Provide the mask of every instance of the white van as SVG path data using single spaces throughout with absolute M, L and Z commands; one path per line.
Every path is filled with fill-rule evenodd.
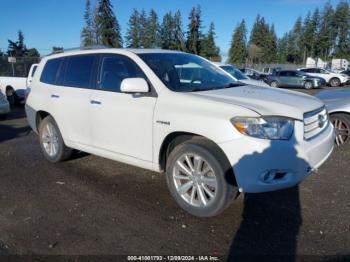
M 304 94 L 267 87 L 250 86 L 237 82 L 220 68 L 199 56 L 175 51 L 138 49 L 97 49 L 73 51 L 51 55 L 43 58 L 36 70 L 26 104 L 27 118 L 34 131 L 38 133 L 43 154 L 50 162 L 58 162 L 69 158 L 72 148 L 158 172 L 164 172 L 171 193 L 179 205 L 191 214 L 203 217 L 214 216 L 226 208 L 239 192 L 266 192 L 295 186 L 316 169 L 328 158 L 333 149 L 334 135 L 324 104 L 316 98 Z

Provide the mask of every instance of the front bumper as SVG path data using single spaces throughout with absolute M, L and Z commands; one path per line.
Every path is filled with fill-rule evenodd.
M 9 104 L 7 100 L 1 100 L 0 103 L 0 115 L 8 114 L 10 112 L 10 108 Z
M 289 141 L 258 139 L 246 136 L 225 143 L 219 144 L 231 163 L 236 179 L 239 188 L 241 192 L 253 193 L 273 191 L 294 186 L 303 180 L 310 174 L 315 171 L 325 162 L 332 152 L 334 144 L 334 128 L 330 123 L 327 128 L 316 137 L 309 141 L 303 140 L 303 133 L 295 134 Z M 298 122 L 294 129 L 302 130 L 303 124 Z

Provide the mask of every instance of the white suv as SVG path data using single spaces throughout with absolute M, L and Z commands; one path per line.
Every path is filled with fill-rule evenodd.
M 298 70 L 306 73 L 312 76 L 315 76 L 323 78 L 330 86 L 335 87 L 339 86 L 343 84 L 346 84 L 350 79 L 347 75 L 339 73 L 334 73 L 324 69 L 320 68 L 300 68 L 302 69 L 298 69 Z
M 222 69 L 201 57 L 180 52 L 160 50 L 98 49 L 73 51 L 48 56 L 42 59 L 34 76 L 26 106 L 27 118 L 34 131 L 38 133 L 43 154 L 50 162 L 58 162 L 67 159 L 75 149 L 158 172 L 164 172 L 171 193 L 179 205 L 191 214 L 204 217 L 217 215 L 241 192 L 265 192 L 291 187 L 297 184 L 323 163 L 332 152 L 334 137 L 333 127 L 329 122 L 324 104 L 320 100 L 304 94 L 267 87 L 255 87 L 236 82 Z

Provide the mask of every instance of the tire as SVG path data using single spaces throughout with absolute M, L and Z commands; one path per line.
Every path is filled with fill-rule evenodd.
M 194 138 L 186 142 L 175 147 L 170 153 L 166 165 L 166 178 L 168 187 L 175 200 L 182 209 L 191 214 L 198 217 L 210 217 L 220 214 L 238 195 L 238 189 L 235 183 L 235 180 L 231 167 L 219 149 L 206 140 L 198 138 Z M 199 173 L 192 172 L 191 174 L 188 173 L 191 169 L 186 160 L 186 156 L 192 167 L 197 170 L 202 171 L 206 171 L 204 175 L 200 176 Z M 200 168 L 194 168 L 201 158 L 203 165 L 198 165 Z M 178 163 L 179 161 L 187 171 L 185 173 Z M 183 191 L 181 194 L 179 191 Z
M 312 89 L 313 87 L 313 83 L 310 81 L 306 81 L 304 84 L 304 88 L 308 90 Z
M 6 94 L 8 102 L 9 100 L 10 105 L 15 105 L 17 101 L 17 99 L 15 98 L 17 98 L 15 93 L 12 87 L 7 87 L 6 90 Z
M 271 87 L 277 87 L 275 88 L 279 87 L 279 85 L 277 81 L 272 81 L 270 84 Z
M 331 87 L 337 87 L 341 85 L 341 82 L 339 78 L 335 77 L 331 79 L 330 80 L 329 82 Z
M 41 148 L 44 155 L 47 160 L 53 163 L 60 162 L 66 160 L 70 157 L 72 153 L 72 149 L 68 148 L 64 143 L 62 136 L 57 125 L 55 121 L 51 116 L 48 116 L 42 120 L 39 125 L 39 139 Z
M 350 116 L 346 114 L 340 113 L 336 113 L 338 114 L 332 114 L 330 117 L 332 123 L 335 128 L 335 133 L 336 137 L 335 142 L 338 146 L 349 146 L 350 144 Z

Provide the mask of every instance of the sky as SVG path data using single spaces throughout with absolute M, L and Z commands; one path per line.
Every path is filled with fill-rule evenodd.
M 116 0 L 111 0 L 114 11 L 121 26 L 123 35 L 125 34 L 129 17 L 134 7 L 140 10 L 144 8 L 147 12 L 153 7 L 161 18 L 166 12 L 180 10 L 183 17 L 183 28 L 187 31 L 188 15 L 193 6 L 200 5 L 202 9 L 203 31 L 207 30 L 210 22 L 214 22 L 216 29 L 216 42 L 219 47 L 223 56 L 227 55 L 234 28 L 243 19 L 247 21 L 248 32 L 251 28 L 258 13 L 264 16 L 268 23 L 274 23 L 278 38 L 292 28 L 295 21 L 298 16 L 304 17 L 309 10 L 313 11 L 316 7 L 322 8 L 328 0 L 250 0 L 244 1 L 236 0 Z M 83 17 L 85 6 L 85 0 L 0 0 L 0 49 L 6 52 L 8 45 L 8 39 L 16 40 L 18 29 L 23 31 L 27 48 L 36 47 L 42 55 L 50 53 L 53 46 L 62 46 L 66 48 L 80 47 L 80 33 L 84 23 Z M 329 0 L 334 5 L 338 4 L 339 0 Z M 93 3 L 98 0 L 91 0 Z

